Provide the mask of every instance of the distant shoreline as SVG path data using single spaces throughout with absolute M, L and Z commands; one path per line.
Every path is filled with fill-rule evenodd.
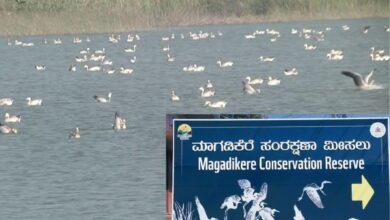
M 186 20 L 174 19 L 169 17 L 165 20 L 157 19 L 140 22 L 132 22 L 127 15 L 107 17 L 104 19 L 98 16 L 91 14 L 87 15 L 88 19 L 83 19 L 83 15 L 78 13 L 71 14 L 67 13 L 58 13 L 54 16 L 50 14 L 31 14 L 27 15 L 13 14 L 8 14 L 0 13 L 0 36 L 5 37 L 56 35 L 77 35 L 107 33 L 119 33 L 156 30 L 204 25 L 233 24 L 251 24 L 271 22 L 288 22 L 297 21 L 326 20 L 383 18 L 389 18 L 384 9 L 383 13 L 372 12 L 360 13 L 352 12 L 340 15 L 339 13 L 332 13 L 314 14 L 302 16 L 299 12 L 291 12 L 288 14 L 281 13 L 279 12 L 263 16 L 257 16 L 251 15 L 239 17 L 235 16 L 214 16 L 208 15 L 190 18 Z

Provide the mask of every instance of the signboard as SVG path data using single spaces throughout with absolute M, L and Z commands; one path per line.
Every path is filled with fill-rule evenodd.
M 326 220 L 368 219 L 389 220 L 389 160 L 388 141 L 389 118 L 385 117 L 373 118 L 275 119 L 173 119 L 172 128 L 172 160 L 170 166 L 171 192 L 168 199 L 172 201 L 170 219 L 197 219 L 201 220 L 216 219 L 236 219 L 255 220 L 289 219 L 300 220 L 307 219 Z

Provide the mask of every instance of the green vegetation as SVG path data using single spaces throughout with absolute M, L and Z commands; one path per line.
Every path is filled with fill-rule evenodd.
M 198 24 L 233 23 L 297 20 L 375 17 L 389 17 L 389 0 L 383 0 L 0 0 L 0 35 L 24 35 L 75 33 L 113 32 L 122 32 L 171 26 L 176 26 Z

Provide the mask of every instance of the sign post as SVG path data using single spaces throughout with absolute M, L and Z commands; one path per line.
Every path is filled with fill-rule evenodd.
M 198 219 L 202 220 L 217 219 L 234 219 L 255 220 L 290 219 L 299 220 L 308 219 L 325 220 L 370 219 L 385 220 L 390 219 L 389 210 L 389 152 L 388 148 L 389 138 L 389 119 L 385 117 L 378 118 L 298 119 L 173 119 L 172 134 L 173 149 L 172 172 L 172 219 Z

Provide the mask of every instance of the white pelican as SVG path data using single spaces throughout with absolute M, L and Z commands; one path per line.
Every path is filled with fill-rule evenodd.
M 134 57 L 130 59 L 131 64 L 132 63 L 135 63 L 136 61 L 136 56 L 132 56 Z
M 199 88 L 199 89 L 201 92 L 201 97 L 204 98 L 211 97 L 215 95 L 215 91 L 213 90 L 206 90 L 202 87 Z
M 81 50 L 79 53 L 82 55 L 91 53 L 90 52 L 90 48 L 86 48 L 86 50 Z
M 208 217 L 206 212 L 203 206 L 199 200 L 197 196 L 195 196 L 195 201 L 196 205 L 199 218 L 199 220 L 219 220 L 213 217 L 210 218 Z
M 344 29 L 345 31 L 350 29 L 351 28 L 347 25 L 343 25 L 342 27 L 343 31 Z
M 57 44 L 62 44 L 62 42 L 60 38 L 56 38 L 58 39 L 54 39 L 53 42 L 54 44 L 59 45 Z
M 92 72 L 100 71 L 101 69 L 101 67 L 99 66 L 95 66 L 89 67 L 88 65 L 84 65 L 84 67 L 87 71 Z
M 80 132 L 78 127 L 75 128 L 75 129 L 71 131 L 68 137 L 70 139 L 77 139 L 81 138 Z
M 173 89 L 171 92 L 171 101 L 179 101 L 180 100 L 179 96 L 176 95 Z
M 105 72 L 106 74 L 110 75 L 115 73 L 115 69 L 109 68 L 111 69 L 106 69 Z
M 170 49 L 169 44 L 167 47 L 163 47 L 163 51 L 170 51 Z
M 223 63 L 219 60 L 218 59 L 217 64 L 219 64 L 220 67 L 229 67 L 233 66 L 233 62 L 232 61 L 228 61 Z
M 17 130 L 16 128 L 12 128 L 6 125 L 4 125 L 0 123 L 0 133 L 5 134 L 17 134 Z
M 122 74 L 132 74 L 134 70 L 129 68 L 120 67 L 119 72 Z
M 270 62 L 274 61 L 275 58 L 273 57 L 266 57 L 260 56 L 258 59 L 262 62 Z
M 105 97 L 94 95 L 93 99 L 94 98 L 97 102 L 103 103 L 107 103 L 111 101 L 112 92 L 111 94 L 111 92 L 109 93 L 108 94 L 107 98 Z
M 216 102 L 206 101 L 204 105 L 212 108 L 225 108 L 227 104 L 227 102 L 225 101 L 218 101 Z
M 35 69 L 39 71 L 44 71 L 46 68 L 46 66 L 44 65 L 35 65 Z
M 260 89 L 256 89 L 251 86 L 248 82 L 249 81 L 242 81 L 243 85 L 243 89 L 244 93 L 249 95 L 260 94 Z
M 306 50 L 314 50 L 318 47 L 316 45 L 312 45 L 304 44 L 305 51 Z
M 352 78 L 355 84 L 359 89 L 366 90 L 382 89 L 383 87 L 379 85 L 374 84 L 375 82 L 374 80 L 370 80 L 373 74 L 376 69 L 373 69 L 367 76 L 363 78 L 361 74 L 355 72 L 345 71 L 340 72 L 344 75 Z
M 294 220 L 305 220 L 305 219 L 302 213 L 295 204 L 294 207 L 295 216 L 294 217 L 293 216 Z
M 124 51 L 128 53 L 135 53 L 136 51 L 136 46 L 138 45 L 133 45 L 133 48 L 125 48 Z
M 287 76 L 298 75 L 298 70 L 297 72 L 296 68 L 289 68 L 288 70 L 288 68 L 284 70 L 284 74 Z
M 302 195 L 298 198 L 298 201 L 301 201 L 305 193 L 305 191 L 307 195 L 310 199 L 318 208 L 323 209 L 324 207 L 321 200 L 319 193 L 317 191 L 319 190 L 322 194 L 327 195 L 321 190 L 323 189 L 325 184 L 330 184 L 333 182 L 328 181 L 324 180 L 326 181 L 322 181 L 321 186 L 320 188 L 317 184 L 313 183 L 306 185 L 303 189 Z
M 250 76 L 248 76 L 244 79 L 246 79 L 248 84 L 251 85 L 261 84 L 263 83 L 263 79 L 259 78 L 255 79 L 252 80 Z
M 106 59 L 105 59 L 102 61 L 102 65 L 112 65 L 113 64 L 112 60 Z
M 71 64 L 68 69 L 68 71 L 71 71 L 72 72 L 76 71 L 76 66 L 73 64 Z
M 272 78 L 271 75 L 268 79 L 267 85 L 268 83 L 269 86 L 273 86 L 280 85 L 281 80 L 280 79 Z
M 120 117 L 118 112 L 115 112 L 114 118 L 114 122 L 113 129 L 116 130 L 126 129 L 126 121 L 125 119 Z
M 10 106 L 12 105 L 14 100 L 10 98 L 1 98 L 0 101 L 0 106 Z
M 86 62 L 88 59 L 86 55 L 82 56 L 84 57 L 75 57 L 75 61 L 78 62 Z
M 170 56 L 169 52 L 167 55 L 167 61 L 170 62 L 174 62 L 175 61 L 175 57 Z
M 100 51 L 99 49 L 94 51 L 94 54 L 99 55 L 104 55 L 105 53 L 105 48 L 102 48 Z
M 209 89 L 213 88 L 213 85 L 210 80 L 207 80 L 207 82 L 205 86 L 205 87 Z
M 225 211 L 225 213 L 224 220 L 227 220 L 228 218 L 228 210 L 231 209 L 237 209 L 239 203 L 241 203 L 241 199 L 240 196 L 236 195 L 231 195 L 233 196 L 226 197 L 224 201 L 220 207 L 220 209 L 222 209 L 226 208 Z
M 8 115 L 10 114 L 6 112 L 5 115 L 5 123 L 17 123 L 15 122 L 20 123 L 21 121 L 21 116 L 19 115 L 12 115 L 14 116 Z
M 41 106 L 42 104 L 42 99 L 31 99 L 31 97 L 27 97 L 26 100 L 28 101 L 27 104 L 29 106 Z

